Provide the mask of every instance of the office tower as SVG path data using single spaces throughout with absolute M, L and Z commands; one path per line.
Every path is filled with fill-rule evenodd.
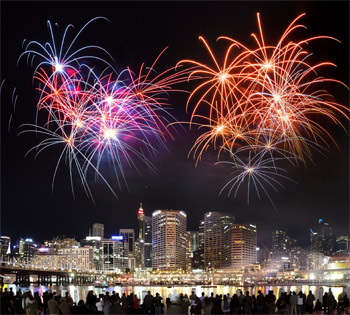
M 204 220 L 200 220 L 199 224 L 198 243 L 198 249 L 200 250 L 204 250 L 204 225 L 205 221 Z
M 16 245 L 14 246 L 15 256 L 20 262 L 26 263 L 30 263 L 32 259 L 37 248 L 37 244 L 30 238 L 25 238 L 27 239 L 20 238 Z
M 322 240 L 322 236 L 317 232 L 314 232 L 311 228 L 310 231 L 310 242 L 311 246 L 310 247 L 312 251 L 323 252 Z
M 188 231 L 185 233 L 186 239 L 186 271 L 191 271 L 192 269 L 192 257 L 193 257 L 191 249 L 191 233 L 192 232 Z
M 287 253 L 289 249 L 289 241 L 288 236 L 287 236 L 285 231 L 280 229 L 279 229 L 272 232 L 272 252 L 276 254 L 280 254 Z
M 199 231 L 188 231 L 188 232 L 190 236 L 190 241 L 191 253 L 198 250 L 199 248 Z
M 194 250 L 193 253 L 192 265 L 192 269 L 199 269 L 203 270 L 204 268 L 204 220 L 200 220 L 199 224 L 198 239 L 198 246 L 197 250 Z
M 186 266 L 186 240 L 187 216 L 184 211 L 168 210 L 157 210 L 152 213 L 152 268 L 155 270 L 167 270 L 171 271 L 180 269 L 185 270 Z
M 315 230 L 310 229 L 311 232 L 310 237 L 311 249 L 315 251 L 317 251 L 329 256 L 333 252 L 334 248 L 334 240 L 331 226 L 326 222 L 322 219 L 318 219 L 318 224 Z
M 319 219 L 319 225 L 321 226 L 320 231 L 321 229 L 322 245 L 322 251 L 324 254 L 330 256 L 334 249 L 334 240 L 331 226 L 326 221 L 325 223 L 323 219 Z
M 6 261 L 9 254 L 11 254 L 11 242 L 10 237 L 5 236 L 1 236 L 0 239 L 0 260 L 2 261 Z
M 94 223 L 92 226 L 92 236 L 97 236 L 101 237 L 102 240 L 104 237 L 104 224 L 98 223 Z
M 225 229 L 225 244 L 224 257 L 225 255 L 224 267 L 236 269 L 257 263 L 257 238 L 256 225 L 252 224 L 233 224 L 232 226 Z
M 143 221 L 143 267 L 146 268 L 152 268 L 152 217 L 150 216 L 144 216 Z
M 104 271 L 125 272 L 129 266 L 128 261 L 129 255 L 128 251 L 129 245 L 123 241 L 123 236 L 112 236 L 112 239 L 105 239 L 101 240 L 102 254 L 103 259 L 101 265 L 101 269 Z
M 226 213 L 216 212 L 209 212 L 204 214 L 204 264 L 205 268 L 209 267 L 218 268 L 222 268 L 224 265 L 224 230 L 230 228 L 234 223 L 234 216 Z
M 136 266 L 135 249 L 135 233 L 134 229 L 120 229 L 120 233 L 119 233 L 124 239 L 124 243 L 126 243 L 128 247 L 129 257 L 129 262 L 128 262 L 130 271 L 131 270 L 134 270 Z
M 95 270 L 100 270 L 103 268 L 101 267 L 102 261 L 102 251 L 101 242 L 102 238 L 99 236 L 87 236 L 86 238 L 80 241 L 80 243 L 82 247 L 89 246 L 93 249 L 93 256 L 94 266 Z

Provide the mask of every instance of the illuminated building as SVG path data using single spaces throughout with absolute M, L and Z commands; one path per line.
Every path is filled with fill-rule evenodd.
M 341 235 L 343 236 L 338 236 L 336 239 L 336 251 L 339 253 L 349 253 L 349 236 L 347 235 Z
M 143 267 L 146 268 L 152 268 L 152 217 L 148 216 L 144 216 L 143 221 Z
M 36 252 L 37 244 L 30 238 L 25 238 L 27 239 L 20 238 L 16 245 L 14 246 L 14 250 L 15 258 L 24 263 L 30 263 L 33 257 L 35 250 Z
M 245 266 L 255 264 L 257 263 L 257 234 L 256 225 L 252 224 L 233 224 L 232 226 L 228 226 L 224 227 L 225 242 L 224 255 L 225 258 L 224 263 L 224 267 L 235 269 L 239 269 Z
M 58 253 L 46 247 L 47 248 L 39 248 L 34 254 L 32 262 L 36 266 L 46 269 L 56 269 L 60 268 L 59 256 Z
M 320 218 L 319 223 L 321 226 L 322 246 L 322 251 L 325 255 L 329 255 L 333 252 L 334 248 L 334 240 L 331 225 L 330 227 L 329 223 L 325 222 L 321 219 Z
M 64 270 L 87 271 L 93 271 L 94 267 L 93 248 L 88 246 L 84 247 L 72 248 L 62 248 L 58 250 L 58 266 Z
M 289 249 L 288 246 L 288 238 L 285 231 L 283 230 L 276 230 L 272 232 L 272 252 L 275 253 L 287 253 Z
M 340 255 L 331 256 L 328 262 L 328 269 L 349 269 L 350 267 L 350 255 L 348 254 L 344 254 Z
M 193 251 L 192 268 L 195 269 L 204 269 L 204 220 L 200 220 L 199 225 L 199 231 L 195 233 L 198 233 L 198 243 L 196 247 L 195 245 L 195 239 L 193 242 Z
M 87 236 L 86 238 L 80 241 L 80 243 L 82 247 L 87 246 L 89 246 L 93 248 L 93 258 L 95 270 L 101 270 L 102 258 L 102 254 L 101 239 L 103 239 L 99 236 Z
M 152 264 L 153 270 L 175 270 L 180 269 L 185 270 L 186 266 L 186 239 L 187 217 L 186 213 L 183 211 L 169 210 L 157 210 L 152 213 Z
M 60 249 L 64 248 L 68 248 L 79 247 L 80 245 L 79 241 L 78 243 L 74 238 L 66 238 L 65 235 L 55 236 L 52 240 L 45 241 L 44 243 L 45 247 L 47 247 L 53 250 L 53 251 L 57 251 Z
M 120 235 L 123 236 L 124 240 L 124 243 L 126 243 L 128 247 L 129 258 L 128 261 L 128 267 L 130 270 L 134 270 L 136 266 L 135 255 L 135 233 L 134 229 L 120 229 L 119 232 Z
M 98 223 L 94 223 L 92 226 L 92 235 L 90 236 L 96 236 L 101 237 L 102 240 L 104 237 L 104 224 Z
M 199 226 L 198 241 L 198 250 L 204 250 L 204 225 L 205 221 L 204 220 L 200 220 Z
M 190 239 L 191 253 L 198 250 L 199 248 L 199 232 L 197 231 L 188 231 L 188 232 L 190 235 Z
M 11 254 L 11 242 L 10 237 L 5 236 L 1 236 L 0 239 L 0 260 L 2 261 L 6 261 L 9 254 Z
M 192 269 L 192 257 L 193 257 L 191 249 L 191 232 L 187 231 L 185 234 L 186 238 L 186 271 L 191 271 Z
M 101 240 L 102 254 L 101 270 L 106 271 L 112 271 L 117 272 L 121 271 L 124 272 L 129 265 L 128 262 L 129 253 L 128 252 L 129 245 L 124 242 L 123 236 L 112 236 L 111 239 L 105 239 Z
M 333 252 L 334 248 L 334 240 L 331 226 L 326 222 L 322 219 L 318 219 L 318 225 L 315 231 L 311 229 L 310 230 L 311 233 L 310 236 L 311 249 L 315 251 L 321 252 L 325 254 L 325 255 L 329 255 Z
M 234 220 L 234 216 L 225 213 L 217 212 L 209 212 L 204 214 L 204 266 L 207 267 L 222 268 L 224 265 L 225 256 L 224 255 L 224 230 L 233 226 Z
M 323 251 L 322 242 L 322 238 L 320 234 L 316 232 L 314 232 L 311 228 L 310 230 L 310 246 L 311 250 L 319 252 L 321 252 Z

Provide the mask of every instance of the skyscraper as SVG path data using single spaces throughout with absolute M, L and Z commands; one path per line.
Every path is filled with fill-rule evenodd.
M 318 225 L 314 232 L 311 228 L 310 231 L 311 231 L 310 238 L 311 248 L 312 250 L 324 253 L 325 255 L 329 255 L 333 252 L 334 248 L 334 240 L 331 226 L 326 222 L 322 219 L 318 219 Z
M 11 252 L 11 242 L 10 237 L 5 236 L 1 236 L 0 239 L 0 260 L 4 261 L 8 260 L 6 258 Z
M 256 224 L 234 224 L 230 227 L 227 227 L 224 232 L 225 236 L 225 243 L 224 258 L 225 256 L 224 266 L 229 268 L 238 269 L 245 266 L 257 263 L 257 239 Z
M 144 216 L 143 221 L 143 267 L 146 268 L 152 268 L 152 217 L 150 216 Z
M 198 242 L 198 249 L 200 250 L 204 250 L 204 225 L 205 221 L 204 220 L 200 220 L 199 225 Z
M 279 229 L 272 232 L 272 252 L 276 254 L 280 254 L 287 253 L 289 248 L 288 236 L 287 236 L 285 231 L 281 229 Z
M 185 270 L 186 266 L 186 240 L 187 216 L 184 211 L 168 210 L 157 210 L 152 213 L 152 266 L 154 270 L 176 270 L 181 269 Z
M 15 247 L 15 256 L 21 261 L 25 263 L 30 263 L 34 255 L 35 250 L 36 252 L 37 244 L 30 238 L 25 238 L 27 239 L 20 238 Z
M 209 212 L 204 214 L 204 263 L 205 267 L 223 268 L 224 264 L 224 244 L 225 240 L 224 235 L 224 230 L 230 228 L 234 223 L 234 216 L 226 213 L 218 212 Z
M 101 269 L 104 271 L 122 271 L 124 272 L 126 268 L 129 268 L 128 261 L 129 256 L 128 251 L 129 247 L 127 243 L 124 243 L 122 236 L 112 236 L 112 239 L 105 239 L 101 240 L 102 254 L 103 260 L 102 258 Z
M 319 223 L 321 226 L 322 247 L 323 251 L 322 251 L 324 254 L 330 256 L 334 249 L 334 240 L 331 226 L 326 221 L 325 223 L 323 219 L 319 219 Z
M 92 236 L 97 236 L 101 237 L 102 240 L 104 237 L 104 224 L 98 223 L 94 223 L 92 226 Z
M 129 266 L 128 266 L 130 270 L 134 270 L 136 266 L 135 251 L 135 233 L 134 229 L 120 229 L 119 235 L 120 234 L 124 239 L 124 243 L 127 244 L 128 248 L 129 258 L 128 262 Z

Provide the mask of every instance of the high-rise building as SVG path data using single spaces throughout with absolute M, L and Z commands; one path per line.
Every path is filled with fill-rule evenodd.
M 281 229 L 279 229 L 272 232 L 272 252 L 276 254 L 280 254 L 287 253 L 289 249 L 289 241 L 288 236 L 287 236 L 285 231 Z
M 90 236 L 97 236 L 101 237 L 102 240 L 104 237 L 104 224 L 98 223 L 94 223 L 92 226 L 92 235 Z
M 124 243 L 126 243 L 128 247 L 129 257 L 129 268 L 130 270 L 134 270 L 136 266 L 135 251 L 135 233 L 134 229 L 120 229 L 120 235 L 124 237 Z
M 109 271 L 120 272 L 120 271 L 124 272 L 129 266 L 128 261 L 129 255 L 128 251 L 129 245 L 126 243 L 124 243 L 123 236 L 112 236 L 112 239 L 105 239 L 101 240 L 102 254 L 103 259 L 101 266 L 103 271 Z
M 11 242 L 10 237 L 5 236 L 1 236 L 0 239 L 0 260 L 2 261 L 6 261 L 9 254 L 10 255 L 11 253 Z
M 205 221 L 204 220 L 200 220 L 199 225 L 198 242 L 198 250 L 204 250 L 204 225 Z
M 102 238 L 99 236 L 87 236 L 86 238 L 80 241 L 80 243 L 82 247 L 86 246 L 90 246 L 93 250 L 93 256 L 94 266 L 95 270 L 100 270 L 103 268 L 101 267 L 102 261 L 102 251 L 101 242 Z
M 154 270 L 177 270 L 179 269 L 186 270 L 186 240 L 187 216 L 184 211 L 168 210 L 157 210 L 152 213 L 152 266 Z
M 341 235 L 343 236 L 338 236 L 336 239 L 336 251 L 339 253 L 349 253 L 349 236 L 347 235 Z
M 310 229 L 311 233 L 310 236 L 311 250 L 323 253 L 328 256 L 333 252 L 334 248 L 334 239 L 331 226 L 326 222 L 322 219 L 318 219 L 318 225 L 315 230 Z
M 191 253 L 198 250 L 199 248 L 199 231 L 188 231 L 188 232 L 190 235 L 190 239 Z
M 143 268 L 152 268 L 152 217 L 150 216 L 144 216 L 143 221 Z
M 191 271 L 192 269 L 192 257 L 193 257 L 191 249 L 191 233 L 192 232 L 188 231 L 185 233 L 186 239 L 186 269 L 187 271 Z
M 310 242 L 311 246 L 310 247 L 312 251 L 321 252 L 323 252 L 322 240 L 322 236 L 317 232 L 314 232 L 311 228 L 310 230 Z
M 204 263 L 205 267 L 223 268 L 225 259 L 224 252 L 224 244 L 225 240 L 224 235 L 224 230 L 231 228 L 234 223 L 234 216 L 226 213 L 218 212 L 207 212 L 204 216 Z
M 198 247 L 197 249 L 193 251 L 192 268 L 195 269 L 204 269 L 204 220 L 200 220 L 199 222 L 198 241 Z
M 16 245 L 14 246 L 15 256 L 18 260 L 24 263 L 30 263 L 32 259 L 37 248 L 37 244 L 30 238 L 25 238 L 27 239 L 20 238 Z
M 257 239 L 256 224 L 233 224 L 233 225 L 224 229 L 225 238 L 224 261 L 224 267 L 235 269 L 239 269 L 248 265 L 257 264 Z
M 331 226 L 326 221 L 325 223 L 323 219 L 319 219 L 319 223 L 321 226 L 322 246 L 323 250 L 322 251 L 324 254 L 330 256 L 334 249 L 334 239 Z

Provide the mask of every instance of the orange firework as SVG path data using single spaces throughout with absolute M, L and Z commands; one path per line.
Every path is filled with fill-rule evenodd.
M 299 15 L 287 28 L 278 41 L 276 45 L 267 45 L 264 38 L 259 12 L 257 16 L 259 31 L 259 36 L 252 34 L 257 47 L 251 49 L 234 39 L 227 37 L 218 37 L 231 43 L 225 53 L 221 66 L 204 37 L 198 37 L 204 44 L 210 55 L 214 65 L 210 66 L 193 60 L 182 60 L 178 64 L 189 63 L 197 67 L 189 76 L 200 76 L 203 81 L 193 90 L 188 99 L 187 108 L 194 102 L 190 123 L 208 129 L 195 142 L 190 152 L 199 161 L 204 151 L 211 147 L 218 151 L 218 160 L 223 149 L 230 151 L 231 155 L 235 155 L 237 149 L 246 146 L 256 152 L 257 148 L 261 146 L 262 141 L 269 139 L 267 146 L 279 145 L 286 157 L 304 161 L 306 157 L 311 158 L 311 147 L 317 147 L 320 142 L 327 145 L 327 137 L 335 142 L 327 130 L 316 119 L 321 116 L 325 116 L 334 122 L 341 125 L 339 114 L 348 118 L 348 108 L 333 101 L 331 96 L 320 85 L 330 82 L 346 85 L 337 80 L 319 76 L 317 72 L 322 68 L 335 65 L 329 62 L 323 62 L 312 65 L 310 59 L 310 54 L 304 47 L 312 41 L 322 39 L 337 39 L 327 36 L 316 36 L 296 42 L 289 39 L 291 34 L 298 29 L 306 27 L 297 23 L 305 14 Z M 199 113 L 200 108 L 208 111 L 208 115 Z

